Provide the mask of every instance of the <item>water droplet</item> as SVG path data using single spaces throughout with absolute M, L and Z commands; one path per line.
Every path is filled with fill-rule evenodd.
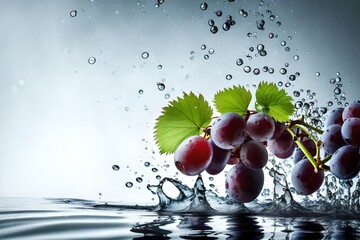
M 145 92 L 141 89 L 138 91 L 139 95 L 141 95 Z
M 335 82 L 336 82 L 334 78 L 331 78 L 330 81 L 331 84 L 335 84 Z
M 163 67 L 160 63 L 157 67 L 160 71 Z
M 271 38 L 274 38 L 274 34 L 273 33 L 269 33 L 268 37 L 269 35 L 269 38 L 273 39 Z
M 255 69 L 253 71 L 254 75 L 258 75 L 260 72 L 261 71 L 257 68 L 253 68 Z
M 286 82 L 285 85 L 285 87 L 290 87 L 291 85 L 291 83 L 290 82 Z
M 341 77 L 336 77 L 335 80 L 338 84 L 339 83 L 341 82 Z
M 261 69 L 265 72 L 267 72 L 269 68 L 267 67 L 269 66 L 265 66 Z
M 264 30 L 265 21 L 263 19 L 259 21 L 257 21 L 257 28 L 260 30 Z
M 240 12 L 239 10 L 240 15 L 244 17 L 245 19 L 248 15 L 248 14 L 244 9 L 240 9 Z
M 208 8 L 208 4 L 206 2 L 202 2 L 200 5 L 200 9 L 202 10 L 206 10 Z
M 265 48 L 263 44 L 258 44 L 257 47 L 257 49 L 259 52 L 264 50 L 264 48 Z
M 237 66 L 241 66 L 243 64 L 243 60 L 240 58 L 239 57 L 236 61 Z
M 133 185 L 133 183 L 131 182 L 126 182 L 125 186 L 129 188 L 131 188 Z
M 231 74 L 227 74 L 226 76 L 226 80 L 231 80 L 232 79 L 232 75 Z
M 296 62 L 297 61 L 299 60 L 299 56 L 298 55 L 294 55 L 293 58 Z
M 209 59 L 209 55 L 205 54 L 204 57 L 205 60 L 208 60 Z
M 297 71 L 295 74 L 296 77 L 299 77 L 300 75 L 299 71 L 298 73 Z
M 282 87 L 283 86 L 283 82 L 281 81 L 279 81 L 278 84 L 279 87 Z
M 263 50 L 259 52 L 260 56 L 266 56 L 267 55 L 267 51 Z
M 298 109 L 299 109 L 303 106 L 303 102 L 301 101 L 297 101 L 295 104 L 295 108 Z
M 117 165 L 113 165 L 112 168 L 114 171 L 117 171 L 121 168 Z
M 149 167 L 150 166 L 150 162 L 145 162 L 144 165 L 145 167 Z
M 333 105 L 333 102 L 331 101 L 329 101 L 328 104 L 329 107 Z
M 72 17 L 76 17 L 77 13 L 77 11 L 76 10 L 72 10 L 71 12 L 70 10 L 70 16 Z
M 211 33 L 216 34 L 218 31 L 218 27 L 216 26 L 211 26 L 210 31 Z
M 249 50 L 251 52 L 255 51 L 254 50 L 254 47 L 250 47 Z
M 158 0 L 159 5 L 160 4 L 163 4 L 164 2 L 164 0 Z
M 249 66 L 245 66 L 243 69 L 245 73 L 249 73 L 251 71 L 251 67 Z
M 285 51 L 289 52 L 290 51 L 290 47 L 285 47 Z
M 164 95 L 165 100 L 166 99 L 169 99 L 170 97 L 170 93 L 169 95 L 168 93 Z
M 296 80 L 296 76 L 292 74 L 292 75 L 289 76 L 289 80 L 291 81 L 295 81 Z
M 129 111 L 129 107 L 125 107 L 125 111 Z
M 157 172 L 159 170 L 156 168 L 152 168 L 152 172 Z
M 91 57 L 88 59 L 88 63 L 92 65 L 96 63 L 96 58 L 95 57 Z
M 282 68 L 278 71 L 283 75 L 287 73 L 287 70 L 284 68 Z
M 215 50 L 212 48 L 211 47 L 208 51 L 209 54 L 214 54 Z
M 140 177 L 137 177 L 136 180 L 139 184 L 140 183 L 144 180 Z
M 300 96 L 300 92 L 298 91 L 294 91 L 293 94 L 295 97 L 299 97 Z
M 160 82 L 157 82 L 157 86 L 160 91 L 166 90 L 165 89 L 165 84 Z
M 275 18 L 275 16 L 274 15 L 270 15 L 269 18 L 272 22 Z
M 337 86 L 334 90 L 334 93 L 335 95 L 339 95 L 341 93 L 341 89 L 338 87 Z
M 277 26 L 281 26 L 281 22 L 279 21 L 277 21 L 276 24 Z
M 156 175 L 156 179 L 159 180 L 161 180 L 161 176 L 160 175 Z
M 200 48 L 202 49 L 200 50 L 205 50 L 206 49 L 206 45 L 204 44 L 203 45 L 202 44 Z
M 215 25 L 215 21 L 213 19 L 209 19 L 208 22 L 209 27 L 210 26 L 214 26 Z
M 147 52 L 143 52 L 141 56 L 143 59 L 147 59 L 149 57 L 149 53 Z
M 221 17 L 222 15 L 222 11 L 219 10 L 215 12 L 216 16 Z
M 316 72 L 315 75 L 317 77 L 321 76 L 320 75 L 320 72 Z
M 230 23 L 229 22 L 225 22 L 222 26 L 222 27 L 224 31 L 228 31 L 230 28 Z
M 274 69 L 273 68 L 269 68 L 268 72 L 271 74 L 275 73 L 274 72 Z

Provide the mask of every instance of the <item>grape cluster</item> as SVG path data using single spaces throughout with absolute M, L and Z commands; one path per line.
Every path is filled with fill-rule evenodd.
M 178 170 L 186 175 L 195 175 L 205 171 L 213 176 L 223 171 L 227 164 L 234 165 L 230 170 L 225 181 L 225 185 L 228 195 L 236 201 L 245 203 L 255 200 L 260 193 L 264 184 L 264 176 L 263 167 L 265 167 L 268 161 L 268 152 L 266 148 L 266 143 L 273 141 L 283 136 L 285 132 L 285 123 L 278 123 L 268 115 L 260 112 L 257 113 L 248 111 L 247 117 L 244 118 L 239 114 L 232 112 L 225 113 L 218 117 L 211 126 L 207 130 L 205 137 L 192 137 L 188 138 L 181 143 L 175 152 L 175 164 Z M 290 134 L 290 142 L 293 142 Z M 279 149 L 279 147 L 274 147 L 274 149 Z
M 264 183 L 264 174 L 263 169 L 268 161 L 269 153 L 281 159 L 287 159 L 292 156 L 294 165 L 291 174 L 291 181 L 296 192 L 302 195 L 312 194 L 320 188 L 324 180 L 324 171 L 329 170 L 339 179 L 351 179 L 358 175 L 360 170 L 360 102 L 354 102 L 343 108 L 336 108 L 330 113 L 326 121 L 326 127 L 324 131 L 318 129 L 322 134 L 319 140 L 309 131 L 310 126 L 302 120 L 295 120 L 284 123 L 277 122 L 267 114 L 248 110 L 245 117 L 233 112 L 228 112 L 216 118 L 212 125 L 205 129 L 205 136 L 193 136 L 186 139 L 181 143 L 175 152 L 175 165 L 180 172 L 186 175 L 193 176 L 205 171 L 209 174 L 214 175 L 221 173 L 226 165 L 233 165 L 226 176 L 225 185 L 227 193 L 233 200 L 244 203 L 255 200 L 262 190 Z M 320 159 L 320 150 L 325 153 L 324 159 Z M 328 166 L 324 164 L 328 162 Z

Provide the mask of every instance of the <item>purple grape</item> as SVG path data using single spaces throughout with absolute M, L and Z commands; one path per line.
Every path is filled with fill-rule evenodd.
M 344 108 L 340 107 L 333 109 L 329 114 L 325 122 L 325 126 L 329 126 L 335 124 L 337 124 L 342 125 L 343 121 L 342 115 L 344 110 Z
M 191 136 L 183 141 L 178 147 L 175 152 L 174 157 L 175 164 L 178 170 L 182 173 L 186 175 L 191 176 L 197 175 L 206 169 L 209 165 L 211 161 L 213 154 L 213 150 L 209 141 L 204 138 L 200 136 Z
M 360 147 L 360 118 L 348 118 L 343 124 L 341 128 L 341 134 L 346 143 L 356 147 Z
M 353 117 L 360 118 L 360 102 L 352 102 L 347 106 L 345 107 L 343 112 L 342 114 L 342 118 L 344 122 L 348 119 Z
M 359 149 L 355 147 L 347 145 L 338 149 L 332 156 L 329 162 L 330 169 L 331 171 L 337 178 L 342 179 L 350 179 L 354 177 L 359 173 L 360 169 L 360 160 Z
M 320 169 L 316 174 L 314 168 L 307 158 L 304 158 L 295 164 L 294 168 L 292 169 L 291 176 L 291 180 L 292 184 L 297 192 L 302 195 L 308 195 L 313 193 L 318 190 L 321 186 L 324 180 L 324 172 Z
M 322 141 L 325 152 L 332 154 L 341 147 L 345 145 L 346 145 L 346 143 L 343 138 L 341 132 L 341 125 L 335 124 L 334 124 L 327 127 L 321 137 L 321 141 Z
M 264 174 L 262 169 L 251 169 L 247 167 L 244 163 L 240 162 L 232 167 L 228 173 L 226 178 L 225 185 L 226 190 L 228 195 L 234 200 L 238 202 L 245 203 L 255 200 L 260 193 L 263 187 L 264 183 Z
M 275 123 L 273 119 L 268 115 L 263 113 L 256 113 L 254 114 L 249 116 L 249 117 L 246 123 L 246 129 L 250 137 L 255 140 L 260 142 L 264 142 L 268 140 L 273 136 L 275 129 Z
M 216 120 L 211 128 L 210 133 L 213 142 L 219 147 L 223 149 L 231 149 L 240 146 L 244 141 L 246 133 L 246 125 L 245 121 L 242 116 L 236 113 L 230 112 L 222 115 Z
M 281 123 L 276 121 L 275 124 L 275 128 L 273 136 L 272 135 L 271 139 L 275 139 L 281 136 L 281 135 L 284 131 L 286 127 L 285 123 Z
M 268 153 L 266 148 L 263 144 L 259 142 L 254 140 L 251 140 L 246 142 L 241 145 L 240 154 L 240 158 L 244 164 L 248 167 L 252 169 L 259 169 L 263 168 L 266 164 L 268 160 Z
M 213 156 L 209 166 L 207 167 L 206 172 L 212 175 L 216 175 L 220 173 L 225 167 L 229 160 L 231 155 L 231 150 L 223 149 L 219 148 L 211 139 L 209 140 L 213 149 Z
M 268 150 L 277 157 L 285 159 L 291 156 L 295 148 L 294 142 L 292 137 L 290 133 L 288 131 L 284 131 L 281 135 L 281 136 L 275 139 L 271 139 L 267 141 Z

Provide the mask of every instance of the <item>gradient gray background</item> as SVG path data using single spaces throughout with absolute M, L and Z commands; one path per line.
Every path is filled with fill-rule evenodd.
M 261 80 L 286 82 L 288 75 L 279 74 L 278 69 L 289 62 L 288 73 L 300 72 L 301 76 L 286 90 L 290 92 L 301 89 L 315 91 L 320 106 L 333 99 L 333 86 L 329 82 L 339 71 L 348 101 L 359 99 L 359 65 L 359 1 L 315 1 L 311 0 L 277 1 L 264 1 L 282 24 L 279 28 L 269 20 L 265 7 L 259 7 L 259 1 L 239 1 L 232 3 L 225 1 L 208 1 L 209 7 L 207 11 L 201 11 L 199 6 L 202 1 L 188 0 L 184 1 L 166 0 L 159 8 L 155 8 L 155 1 L 87 1 L 38 1 L 0 0 L 0 51 L 1 55 L 0 74 L 0 197 L 68 197 L 117 201 L 129 203 L 153 202 L 154 196 L 146 189 L 146 185 L 157 183 L 155 175 L 176 177 L 172 156 L 160 156 L 153 141 L 153 125 L 162 108 L 168 101 L 164 96 L 169 93 L 171 99 L 181 96 L 183 91 L 201 92 L 209 99 L 219 89 L 237 84 L 258 84 Z M 257 76 L 246 74 L 234 62 L 239 57 L 246 59 L 245 54 L 251 46 L 255 47 L 262 42 L 269 54 L 265 57 L 256 57 L 245 63 L 253 67 L 268 65 L 276 69 L 273 75 L 262 73 Z M 219 27 L 228 14 L 232 14 L 237 23 L 230 31 L 214 35 L 209 32 L 208 19 L 213 17 Z M 245 20 L 239 14 L 239 8 L 257 10 L 265 14 L 266 23 L 264 32 L 256 29 L 256 21 L 260 19 L 251 11 Z M 203 56 L 210 47 L 216 51 L 207 61 Z M 156 82 L 164 82 L 167 88 L 163 91 L 158 91 Z M 224 16 L 218 19 L 214 14 L 214 10 L 223 10 Z M 267 35 L 269 31 L 278 34 L 278 38 L 270 40 Z M 283 39 L 291 49 L 288 53 L 280 44 Z M 143 51 L 149 52 L 149 58 L 145 60 L 140 57 Z M 96 57 L 96 64 L 88 64 L 88 57 Z M 245 36 L 248 32 L 257 33 L 257 39 Z M 192 182 L 195 178 L 177 176 L 187 182 Z M 128 180 L 135 185 L 129 189 L 124 186 Z M 215 179 L 222 185 L 224 179 L 222 174 Z M 112 170 L 113 163 L 121 166 L 119 171 Z M 230 73 L 234 78 L 228 82 L 224 77 Z M 190 62 L 190 51 L 195 51 L 195 58 Z M 143 177 L 143 183 L 136 183 L 135 177 Z M 77 17 L 69 16 L 72 9 L 77 11 Z M 295 53 L 301 57 L 299 61 L 292 60 Z M 204 52 L 199 48 L 202 44 L 208 45 Z M 146 161 L 152 163 L 151 168 L 143 166 Z M 153 173 L 152 167 L 156 167 L 160 171 Z M 314 76 L 316 71 L 322 74 L 318 77 Z M 141 95 L 137 92 L 141 89 L 145 92 Z M 160 63 L 164 68 L 158 69 Z

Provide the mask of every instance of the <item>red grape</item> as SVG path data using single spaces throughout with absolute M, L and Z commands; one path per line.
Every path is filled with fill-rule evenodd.
M 288 131 L 284 131 L 281 135 L 281 136 L 275 139 L 271 139 L 267 141 L 267 145 L 270 152 L 274 154 L 276 157 L 285 159 L 291 156 L 295 148 L 294 142 L 292 137 L 290 133 Z
M 246 123 L 246 129 L 250 137 L 255 140 L 260 142 L 264 142 L 268 140 L 273 136 L 275 129 L 275 123 L 273 119 L 268 115 L 263 113 L 255 113 L 257 114 L 250 115 Z
M 252 169 L 259 169 L 263 168 L 266 164 L 268 160 L 268 153 L 266 148 L 263 144 L 259 142 L 254 140 L 250 140 L 242 144 L 240 151 L 240 158 L 244 164 L 248 167 Z
M 178 147 L 175 152 L 174 157 L 175 164 L 178 170 L 182 173 L 186 175 L 192 176 L 197 175 L 206 169 L 209 165 L 211 161 L 213 154 L 213 150 L 209 141 L 204 138 L 200 136 L 191 136 L 183 141 Z
M 247 167 L 244 163 L 240 162 L 232 167 L 228 173 L 226 178 L 225 187 L 228 194 L 233 200 L 244 203 L 250 202 L 255 200 L 260 193 L 263 187 L 264 183 L 264 174 L 262 169 L 251 169 Z
M 223 149 L 231 149 L 240 146 L 244 141 L 246 133 L 246 125 L 245 121 L 242 116 L 236 113 L 230 112 L 222 115 L 216 120 L 211 128 L 210 133 L 213 142 L 219 147 Z
M 294 168 L 292 169 L 291 176 L 291 181 L 296 191 L 297 192 L 302 195 L 308 195 L 313 193 L 319 189 L 322 184 L 324 180 L 324 173 L 322 170 L 318 170 L 318 172 L 315 172 L 314 168 L 307 158 L 304 158 L 295 164 Z
M 212 175 L 216 175 L 218 174 L 224 169 L 230 158 L 231 152 L 231 150 L 223 149 L 220 148 L 216 146 L 216 145 L 211 139 L 209 140 L 213 149 L 213 156 L 210 165 L 206 168 L 206 172 Z

